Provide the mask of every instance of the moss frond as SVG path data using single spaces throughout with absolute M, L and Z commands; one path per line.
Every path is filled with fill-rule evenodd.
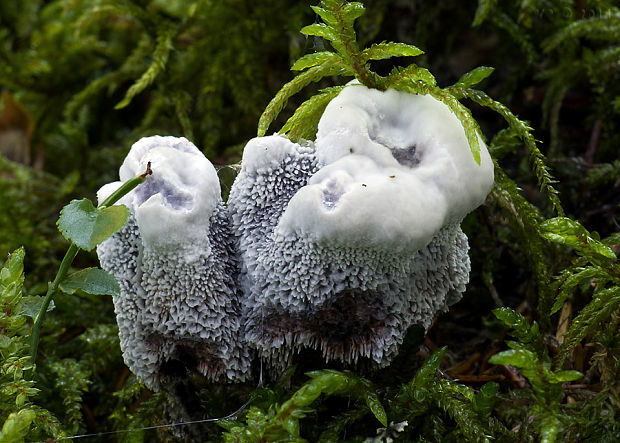
M 512 39 L 516 42 L 527 59 L 528 64 L 533 64 L 536 58 L 537 52 L 530 39 L 527 32 L 526 32 L 507 14 L 503 12 L 492 15 L 493 23 L 501 29 L 507 32 Z
M 541 43 L 544 51 L 551 51 L 567 40 L 572 40 L 578 38 L 586 38 L 592 40 L 620 41 L 620 9 L 616 8 L 610 8 L 605 11 L 604 16 L 590 18 L 577 21 L 571 23 Z
M 472 25 L 474 26 L 478 26 L 484 22 L 488 17 L 492 10 L 494 9 L 498 2 L 498 0 L 479 0 L 477 8 L 475 12 L 475 16 Z
M 597 330 L 614 312 L 620 308 L 620 286 L 616 286 L 606 289 L 602 289 L 595 293 L 592 301 L 580 311 L 578 315 L 573 319 L 569 328 L 564 337 L 564 340 L 560 347 L 557 359 L 557 364 L 560 368 L 578 343 L 586 337 L 591 337 L 596 334 Z
M 121 109 L 129 105 L 133 98 L 153 83 L 159 74 L 165 70 L 172 47 L 172 42 L 178 30 L 172 26 L 163 26 L 158 30 L 157 41 L 153 55 L 153 59 L 148 69 L 143 74 L 128 90 L 123 100 L 116 105 L 114 109 Z
M 312 67 L 296 76 L 295 78 L 283 86 L 269 103 L 259 120 L 257 135 L 261 136 L 265 135 L 271 124 L 286 105 L 288 99 L 299 92 L 306 86 L 313 82 L 317 82 L 327 76 L 352 75 L 353 73 L 350 67 L 345 64 L 339 59 L 335 59 L 321 65 Z
M 66 104 L 63 115 L 66 122 L 75 120 L 78 110 L 91 99 L 106 89 L 114 89 L 122 82 L 134 77 L 143 71 L 146 57 L 152 52 L 152 46 L 148 37 L 144 36 L 131 54 L 127 58 L 119 69 L 97 78 L 86 87 L 72 97 L 70 101 Z
M 524 143 L 529 152 L 531 161 L 533 165 L 538 181 L 541 190 L 544 191 L 551 202 L 558 216 L 563 216 L 564 212 L 559 199 L 559 192 L 552 186 L 556 182 L 545 163 L 545 157 L 537 146 L 536 141 L 531 132 L 532 128 L 525 122 L 516 117 L 507 107 L 499 102 L 494 100 L 482 91 L 466 88 L 451 87 L 447 89 L 460 98 L 467 98 L 482 106 L 490 108 L 502 116 L 514 132 Z
M 192 125 L 188 111 L 191 107 L 192 99 L 190 95 L 185 91 L 180 90 L 175 92 L 172 96 L 172 100 L 176 115 L 183 132 L 183 136 L 191 141 L 194 141 L 194 135 Z
M 402 43 L 386 42 L 381 42 L 383 43 L 374 44 L 368 48 L 363 50 L 361 54 L 361 61 L 365 63 L 370 60 L 381 60 L 388 59 L 392 57 L 407 56 L 417 56 L 425 53 L 422 50 L 412 45 Z
M 311 140 L 315 138 L 319 121 L 326 107 L 332 99 L 336 97 L 345 86 L 337 86 L 322 90 L 311 98 L 300 105 L 292 116 L 291 116 L 279 132 L 283 134 L 286 134 L 290 140 L 297 142 L 302 139 Z
M 539 291 L 539 311 L 546 314 L 541 317 L 548 320 L 549 313 L 553 302 L 553 296 L 549 288 L 550 279 L 547 262 L 545 258 L 545 246 L 539 232 L 539 227 L 543 220 L 542 216 L 537 208 L 531 204 L 521 195 L 517 186 L 496 163 L 495 170 L 495 185 L 491 194 L 508 217 L 513 227 L 512 232 L 517 242 L 525 253 L 531 266 Z
M 588 283 L 593 279 L 597 279 L 597 283 L 604 285 L 609 279 L 609 277 L 605 270 L 595 266 L 585 267 L 587 268 L 580 267 L 573 269 L 566 269 L 561 277 L 554 283 L 553 288 L 557 294 L 551 312 L 553 314 L 560 310 L 567 299 L 571 296 L 578 286 Z
M 341 56 L 335 53 L 328 51 L 322 51 L 315 53 L 307 54 L 302 57 L 295 62 L 291 68 L 291 70 L 297 71 L 301 71 L 318 65 L 322 65 L 326 63 L 343 63 Z

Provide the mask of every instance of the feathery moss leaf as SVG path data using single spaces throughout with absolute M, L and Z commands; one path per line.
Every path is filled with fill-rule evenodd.
M 459 79 L 454 86 L 469 88 L 481 82 L 488 77 L 494 72 L 495 68 L 491 67 L 484 66 L 480 66 L 462 75 Z
M 484 22 L 497 3 L 497 0 L 479 0 L 472 26 L 478 26 Z
M 153 56 L 153 59 L 149 67 L 144 73 L 128 90 L 123 100 L 116 105 L 114 109 L 121 109 L 129 105 L 133 98 L 153 83 L 159 74 L 165 70 L 168 59 L 173 46 L 172 43 L 178 29 L 172 26 L 162 26 L 157 35 L 157 42 Z
M 313 82 L 317 82 L 326 76 L 347 75 L 352 75 L 352 70 L 339 59 L 317 66 L 315 66 L 299 74 L 289 82 L 282 87 L 267 106 L 259 120 L 257 132 L 258 136 L 264 136 L 273 121 L 285 106 L 289 98 L 299 92 L 306 86 Z
M 566 217 L 556 217 L 556 218 L 545 220 L 541 226 L 542 236 L 551 241 L 572 247 L 581 254 L 587 257 L 591 257 L 595 254 L 612 260 L 616 260 L 616 255 L 613 250 L 596 239 L 578 222 Z
M 341 57 L 337 54 L 329 51 L 320 51 L 322 52 L 313 53 L 305 55 L 296 61 L 291 68 L 290 70 L 299 71 L 315 66 L 322 65 L 326 63 L 333 62 L 337 63 L 342 61 Z
M 442 409 L 458 424 L 458 428 L 465 438 L 466 441 L 486 442 L 490 442 L 492 437 L 486 429 L 486 426 L 473 410 L 470 401 L 463 400 L 463 389 L 471 389 L 447 380 L 437 379 L 430 384 L 437 406 Z M 473 397 L 473 392 L 469 391 L 470 396 Z
M 539 297 L 539 311 L 543 322 L 548 321 L 553 300 L 553 295 L 550 290 L 548 265 L 544 255 L 545 247 L 543 240 L 539 233 L 539 227 L 543 219 L 537 208 L 530 203 L 520 194 L 519 189 L 515 182 L 509 178 L 495 161 L 495 185 L 492 191 L 492 195 L 499 205 L 503 209 L 513 225 L 512 234 L 516 236 L 517 243 L 525 253 L 532 269 L 538 287 Z
M 555 301 L 551 309 L 551 314 L 555 313 L 561 309 L 564 303 L 575 290 L 579 286 L 589 282 L 595 278 L 601 283 L 607 282 L 609 278 L 606 271 L 596 266 L 592 266 L 585 268 L 581 268 L 566 270 L 567 275 L 556 282 L 553 287 L 557 293 Z
M 467 98 L 482 106 L 492 109 L 503 117 L 517 136 L 523 141 L 529 152 L 531 161 L 534 167 L 540 188 L 544 191 L 551 202 L 558 216 L 562 217 L 564 212 L 558 196 L 558 191 L 552 186 L 556 182 L 545 163 L 545 156 L 541 153 L 536 144 L 536 141 L 531 132 L 532 128 L 525 122 L 519 119 L 504 105 L 494 100 L 482 91 L 469 88 L 462 88 L 455 86 L 446 88 L 457 97 L 462 98 Z
M 594 296 L 593 300 L 585 307 L 580 312 L 573 320 L 568 330 L 564 336 L 564 340 L 561 346 L 557 357 L 558 363 L 558 368 L 562 366 L 565 360 L 571 353 L 577 344 L 586 337 L 592 336 L 600 325 L 610 317 L 613 312 L 620 308 L 620 286 L 614 286 L 614 287 L 598 291 Z
M 323 23 L 313 23 L 315 24 L 308 25 L 302 28 L 300 31 L 302 34 L 321 37 L 331 42 L 335 49 L 339 49 L 339 43 L 336 34 L 331 26 Z
M 529 33 L 523 30 L 509 15 L 504 12 L 500 12 L 491 16 L 494 24 L 507 32 L 510 36 L 518 45 L 523 53 L 526 55 L 528 64 L 533 64 L 536 58 L 538 52 L 530 40 Z
M 541 359 L 545 357 L 546 353 L 545 348 L 538 324 L 535 321 L 531 326 L 523 315 L 509 308 L 498 308 L 493 310 L 493 314 L 507 326 L 511 329 L 511 334 L 520 340 L 519 341 L 525 345 L 527 349 L 534 353 Z
M 547 52 L 554 49 L 566 40 L 582 37 L 590 39 L 600 39 L 620 42 L 620 10 L 617 8 L 609 9 L 601 16 L 581 20 L 571 23 L 541 43 L 543 48 Z
M 178 91 L 173 93 L 171 98 L 180 125 L 183 131 L 183 136 L 191 141 L 194 141 L 194 134 L 191 121 L 187 110 L 191 108 L 192 97 L 185 91 Z
M 436 86 L 436 80 L 433 74 L 427 69 L 414 64 L 412 64 L 406 67 L 395 67 L 385 81 L 385 86 L 388 87 L 398 88 L 398 84 L 414 81 L 421 81 L 431 86 Z
M 141 39 L 139 43 L 117 71 L 111 72 L 96 79 L 83 89 L 72 97 L 65 107 L 63 116 L 66 121 L 74 120 L 80 107 L 81 107 L 103 90 L 107 88 L 115 87 L 123 81 L 127 80 L 134 77 L 144 70 L 145 59 L 152 50 L 152 45 L 149 38 L 145 36 Z
M 361 61 L 364 62 L 371 60 L 381 60 L 393 57 L 406 56 L 417 56 L 425 53 L 422 50 L 412 45 L 402 43 L 386 42 L 381 42 L 383 43 L 374 44 L 361 52 Z
M 291 116 L 279 132 L 286 135 L 289 139 L 297 143 L 300 139 L 314 140 L 317 131 L 318 123 L 326 107 L 332 99 L 336 97 L 345 86 L 337 86 L 322 90 L 311 98 L 300 105 L 292 116 Z

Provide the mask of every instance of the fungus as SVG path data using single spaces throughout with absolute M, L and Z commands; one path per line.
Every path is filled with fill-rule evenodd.
M 289 364 L 291 355 L 304 346 L 321 351 L 324 357 L 354 364 L 363 356 L 376 366 L 387 365 L 398 349 L 408 328 L 415 324 L 428 327 L 436 314 L 459 300 L 469 278 L 468 240 L 460 228 L 461 219 L 484 201 L 493 184 L 493 164 L 481 139 L 481 165 L 475 163 L 461 123 L 445 105 L 429 96 L 418 96 L 392 90 L 383 92 L 352 84 L 331 101 L 320 120 L 314 150 L 292 143 L 281 135 L 252 139 L 245 148 L 241 171 L 234 184 L 228 202 L 235 234 L 239 237 L 246 322 L 246 339 L 276 368 Z
M 133 145 L 119 172 L 121 181 L 104 186 L 97 195 L 100 202 L 123 182 L 139 174 L 150 161 L 154 172 L 146 182 L 124 197 L 120 202 L 130 207 L 131 217 L 126 227 L 99 246 L 98 251 L 102 266 L 119 280 L 122 292 L 114 301 L 124 359 L 128 366 L 147 386 L 156 389 L 167 374 L 176 371 L 177 360 L 186 366 L 194 366 L 211 380 L 244 379 L 249 367 L 249 356 L 239 337 L 240 325 L 236 278 L 238 266 L 226 208 L 221 200 L 219 182 L 215 169 L 196 147 L 184 138 L 154 136 L 142 139 Z

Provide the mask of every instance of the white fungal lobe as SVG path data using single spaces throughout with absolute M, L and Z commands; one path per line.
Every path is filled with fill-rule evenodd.
M 209 218 L 221 200 L 219 180 L 213 166 L 195 146 L 186 140 L 173 137 L 155 136 L 141 139 L 132 148 L 120 169 L 120 179 L 126 181 L 143 172 L 150 161 L 153 174 L 133 192 L 133 203 L 136 209 L 136 218 L 144 242 L 165 245 L 176 245 L 204 239 L 209 230 Z M 185 140 L 182 144 L 179 140 Z
M 281 234 L 298 233 L 323 241 L 349 244 L 360 240 L 388 248 L 420 249 L 446 224 L 457 222 L 483 202 L 493 185 L 493 164 L 481 139 L 481 164 L 477 165 L 470 151 L 463 127 L 446 105 L 429 96 L 409 94 L 393 90 L 383 92 L 358 85 L 349 85 L 327 107 L 320 121 L 316 144 L 318 161 L 321 169 L 291 201 L 279 225 Z
M 102 267 L 115 275 L 121 284 L 121 296 L 114 299 L 124 358 L 131 370 L 149 386 L 155 389 L 167 378 L 165 366 L 174 360 L 184 360 L 188 366 L 193 361 L 198 370 L 212 380 L 241 379 L 247 376 L 250 356 L 239 336 L 240 325 L 237 281 L 238 265 L 230 232 L 227 210 L 221 201 L 219 181 L 214 167 L 193 144 L 182 138 L 156 136 L 142 139 L 133 146 L 120 170 L 121 181 L 104 186 L 97 195 L 101 201 L 125 181 L 143 172 L 150 161 L 153 173 L 144 183 L 119 201 L 130 208 L 132 215 L 126 228 L 103 243 L 98 249 Z
M 363 356 L 379 366 L 389 364 L 410 325 L 429 326 L 435 315 L 459 299 L 469 278 L 468 242 L 459 225 L 465 215 L 483 202 L 493 183 L 493 164 L 481 140 L 481 166 L 473 160 L 462 125 L 446 106 L 432 98 L 393 91 L 380 92 L 354 84 L 344 89 L 327 107 L 320 121 L 315 151 L 293 143 L 278 135 L 250 140 L 244 152 L 243 167 L 232 188 L 228 202 L 243 264 L 244 310 L 247 340 L 277 367 L 288 364 L 293 353 L 304 347 L 320 350 L 325 358 L 353 363 Z

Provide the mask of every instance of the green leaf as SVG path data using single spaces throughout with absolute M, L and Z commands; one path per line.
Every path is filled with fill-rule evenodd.
M 264 136 L 269 127 L 284 107 L 290 97 L 301 91 L 304 87 L 313 82 L 317 82 L 326 76 L 341 75 L 352 75 L 353 73 L 350 67 L 346 65 L 338 58 L 318 66 L 315 66 L 299 74 L 292 80 L 283 86 L 267 106 L 260 118 L 257 132 L 258 136 Z
M 592 237 L 590 233 L 578 222 L 569 218 L 563 217 L 558 217 L 544 221 L 541 226 L 541 235 L 548 240 L 571 247 L 587 257 L 594 253 L 610 259 L 616 259 L 616 255 L 613 251 L 598 240 Z
M 492 411 L 499 389 L 499 384 L 495 382 L 490 382 L 483 385 L 478 393 L 474 397 L 472 403 L 473 408 L 484 420 L 488 419 Z
M 159 74 L 164 71 L 168 61 L 169 56 L 173 46 L 172 42 L 177 32 L 176 28 L 162 25 L 158 28 L 157 43 L 152 57 L 152 61 L 149 67 L 143 74 L 127 91 L 123 100 L 116 105 L 114 109 L 121 109 L 129 105 L 133 98 L 153 83 Z
M 299 71 L 311 67 L 323 64 L 330 61 L 334 62 L 338 62 L 342 58 L 337 54 L 332 52 L 326 51 L 322 51 L 316 53 L 308 54 L 302 57 L 295 62 L 291 68 L 291 70 Z
M 115 277 L 103 270 L 98 268 L 87 268 L 69 275 L 59 284 L 59 288 L 64 292 L 68 294 L 81 293 L 92 295 L 107 295 L 116 296 L 120 295 L 120 287 Z
M 583 375 L 581 372 L 574 370 L 566 370 L 562 371 L 555 372 L 549 377 L 549 381 L 553 383 L 560 383 L 572 381 L 577 380 L 583 377 Z
M 338 38 L 332 27 L 322 23 L 313 23 L 315 24 L 308 25 L 302 28 L 300 32 L 307 35 L 319 36 L 329 41 L 334 41 Z
M 514 330 L 512 334 L 524 342 L 530 342 L 532 339 L 532 332 L 528 321 L 523 315 L 510 308 L 504 307 L 500 308 L 496 308 L 491 312 L 508 327 Z
M 529 325 L 527 321 L 523 315 L 517 312 L 510 308 L 502 307 L 493 310 L 493 314 L 507 326 L 519 330 L 524 330 L 529 329 Z
M 541 443 L 553 443 L 555 442 L 560 429 L 560 421 L 552 412 L 544 411 L 543 415 L 540 422 L 540 429 Z
M 22 277 L 23 269 L 23 263 L 25 256 L 25 251 L 23 247 L 21 247 L 9 255 L 3 267 L 0 271 L 0 287 L 7 287 L 8 285 L 17 281 Z
M 431 86 L 436 86 L 436 80 L 432 73 L 427 69 L 413 63 L 404 68 L 398 67 L 394 68 L 386 80 L 387 87 L 393 87 L 398 89 L 399 85 L 405 85 L 415 81 L 421 81 Z
M 578 272 L 570 275 L 564 280 L 559 290 L 558 294 L 551 310 L 551 314 L 553 314 L 561 309 L 565 301 L 569 297 L 576 287 L 589 281 L 593 278 L 603 278 L 607 277 L 607 273 L 603 270 L 597 267 L 588 267 L 586 268 L 577 268 Z
M 318 15 L 319 15 L 324 22 L 329 25 L 333 26 L 337 24 L 337 19 L 335 15 L 331 11 L 326 9 L 319 6 L 310 6 L 313 11 Z
M 3 424 L 0 434 L 0 440 L 8 443 L 24 441 L 24 439 L 29 430 L 31 424 L 36 417 L 36 415 L 34 411 L 27 409 L 23 409 L 19 411 L 11 413 Z
M 378 421 L 383 424 L 384 427 L 388 425 L 387 415 L 384 408 L 375 392 L 368 392 L 365 398 L 366 403 L 369 408 Z
M 479 83 L 488 77 L 494 72 L 495 68 L 492 67 L 480 66 L 468 72 L 461 76 L 459 80 L 454 85 L 466 88 L 471 87 Z
M 413 385 L 418 387 L 422 387 L 426 385 L 428 381 L 434 378 L 436 372 L 440 365 L 447 350 L 445 346 L 433 352 L 431 355 L 418 370 L 411 383 Z
M 340 0 L 322 0 L 322 7 L 316 6 L 311 6 L 312 10 L 324 20 L 327 24 L 335 27 L 340 24 L 340 19 L 347 26 L 352 27 L 354 20 L 364 14 L 365 8 L 363 4 L 359 2 L 351 2 L 347 3 Z
M 402 43 L 386 42 L 381 42 L 383 43 L 374 44 L 370 47 L 362 51 L 361 56 L 362 61 L 365 62 L 369 60 L 379 60 L 386 59 L 397 56 L 417 56 L 424 53 L 422 50 L 412 45 Z
M 484 21 L 488 16 L 491 11 L 495 6 L 498 0 L 478 0 L 478 6 L 476 11 L 474 20 L 472 25 L 477 26 L 484 22 Z
M 535 366 L 538 361 L 538 359 L 534 353 L 525 349 L 511 349 L 513 350 L 504 351 L 494 355 L 489 360 L 490 363 L 498 365 L 509 365 L 521 368 L 531 368 Z
M 313 7 L 313 9 L 326 23 L 316 23 L 305 27 L 300 31 L 305 34 L 319 36 L 329 41 L 334 49 L 340 54 L 348 60 L 358 54 L 359 50 L 355 36 L 354 25 L 354 21 L 365 12 L 363 4 L 356 2 L 347 3 L 339 0 L 323 0 L 320 7 Z
M 300 105 L 292 116 L 287 121 L 279 132 L 286 135 L 292 142 L 297 142 L 301 139 L 312 140 L 315 138 L 319 121 L 326 107 L 332 99 L 336 97 L 345 86 L 337 86 L 322 90 L 311 98 Z
M 82 249 L 89 251 L 122 228 L 126 223 L 129 216 L 129 210 L 123 205 L 117 206 L 113 206 L 102 209 L 95 208 L 90 200 L 86 199 L 74 200 L 62 209 L 57 225 L 60 231 L 66 239 L 75 244 Z
M 44 301 L 45 297 L 41 296 L 23 296 L 18 309 L 21 314 L 30 317 L 34 319 L 39 314 L 42 305 Z M 47 308 L 46 312 L 52 311 L 55 307 L 53 300 L 52 300 Z
M 347 25 L 352 26 L 355 19 L 356 19 L 363 15 L 365 11 L 364 5 L 360 2 L 350 2 L 345 4 L 343 7 L 343 13 L 344 11 L 343 17 Z

